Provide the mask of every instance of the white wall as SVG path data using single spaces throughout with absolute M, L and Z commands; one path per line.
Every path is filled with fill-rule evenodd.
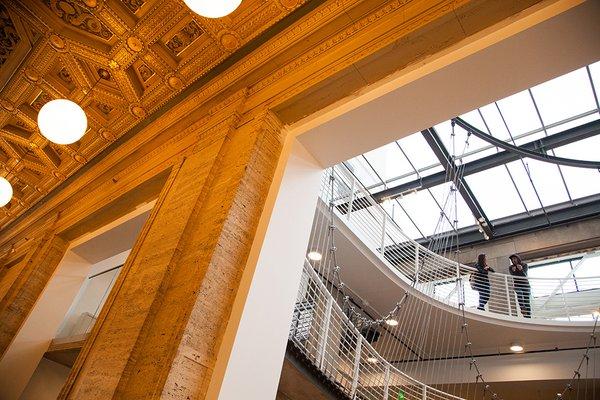
M 382 89 L 376 84 L 333 105 L 329 109 L 300 121 L 292 126 L 293 131 L 304 132 L 298 139 L 325 168 L 379 147 L 448 119 L 594 62 L 600 60 L 600 23 L 600 2 L 592 0 L 584 3 L 537 25 L 479 51 L 477 42 L 460 43 L 439 55 L 434 55 L 384 80 Z M 502 33 L 490 30 L 488 36 L 485 31 L 477 40 L 485 45 Z M 339 113 L 353 107 L 357 107 L 340 115 Z M 318 123 L 321 125 L 305 131 Z
M 19 400 L 55 400 L 59 394 L 70 372 L 70 368 L 67 367 L 45 358 L 42 358 Z
M 76 295 L 87 276 L 91 266 L 86 260 L 69 250 L 63 259 L 26 320 L 3 357 L 0 361 L 0 400 L 18 399 L 41 360 Z
M 251 285 L 244 304 L 242 317 L 235 335 L 234 345 L 226 365 L 225 375 L 217 398 L 226 400 L 241 399 L 275 399 L 295 302 L 300 280 L 302 268 L 309 237 L 321 179 L 322 169 L 300 143 L 295 141 L 283 178 L 253 276 L 249 277 Z

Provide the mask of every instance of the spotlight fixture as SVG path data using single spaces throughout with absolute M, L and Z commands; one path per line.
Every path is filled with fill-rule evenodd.
M 322 258 L 322 254 L 317 251 L 310 251 L 308 254 L 308 258 L 313 261 L 320 261 Z
M 367 360 L 368 362 L 373 364 L 378 363 L 379 360 L 375 357 L 370 356 L 370 357 L 367 358 Z
M 204 17 L 211 18 L 218 18 L 223 17 L 233 12 L 241 4 L 242 0 L 184 0 L 184 3 L 194 12 Z
M 13 195 L 13 189 L 10 183 L 6 178 L 2 177 L 0 177 L 0 207 L 7 205 L 10 201 Z
M 398 321 L 394 319 L 392 319 L 390 318 L 385 321 L 387 325 L 392 326 L 396 326 L 398 325 Z
M 517 343 L 513 343 L 510 347 L 510 350 L 513 352 L 522 352 L 523 350 L 523 346 Z
M 87 129 L 87 118 L 85 113 L 79 105 L 67 99 L 55 99 L 45 104 L 40 110 L 37 118 L 38 126 L 42 135 L 54 143 L 63 145 L 75 143 L 84 135 Z

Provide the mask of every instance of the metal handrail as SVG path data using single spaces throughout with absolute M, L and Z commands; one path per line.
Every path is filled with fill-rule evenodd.
M 377 257 L 406 282 L 410 282 L 418 290 L 440 301 L 457 307 L 459 298 L 464 299 L 467 307 L 474 310 L 477 306 L 479 295 L 469 283 L 469 278 L 477 269 L 446 258 L 428 249 L 406 235 L 382 206 L 373 199 L 368 191 L 344 164 L 340 164 L 334 167 L 335 180 L 332 194 L 328 184 L 323 187 L 322 198 L 326 203 L 333 197 L 337 216 Z M 501 273 L 488 273 L 490 300 L 486 306 L 485 312 L 515 317 L 524 317 L 528 309 L 520 307 L 518 293 L 523 285 L 519 284 L 515 286 L 515 282 L 527 282 L 531 290 L 529 315 L 533 318 L 570 320 L 577 315 L 590 315 L 600 305 L 600 276 L 576 278 L 578 285 L 586 289 L 574 291 L 568 289 L 570 277 L 544 278 L 519 277 L 515 280 L 513 276 Z M 369 205 L 354 211 L 354 204 L 358 202 Z

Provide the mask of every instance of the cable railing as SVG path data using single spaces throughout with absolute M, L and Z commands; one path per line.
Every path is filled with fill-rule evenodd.
M 593 320 L 592 314 L 600 304 L 600 276 L 577 276 L 575 281 L 573 274 L 563 277 L 550 278 L 516 277 L 501 273 L 488 273 L 489 287 L 477 284 L 476 269 L 444 257 L 426 248 L 407 236 L 383 207 L 373 199 L 368 191 L 344 165 L 340 164 L 333 168 L 334 185 L 324 184 L 321 197 L 327 205 L 333 197 L 336 216 L 378 257 L 402 280 L 424 294 L 456 308 L 463 301 L 467 310 L 477 312 L 480 295 L 489 295 L 489 300 L 485 306 L 485 311 L 504 316 L 559 320 Z M 600 253 L 591 253 L 581 262 L 597 261 Z M 324 179 L 329 182 L 331 172 L 326 172 Z
M 373 347 L 369 341 L 350 320 L 308 261 L 305 261 L 291 329 L 288 338 L 294 345 L 330 382 L 351 399 L 378 400 L 404 399 L 409 400 L 421 400 L 462 399 L 425 384 L 407 375 L 385 360 Z

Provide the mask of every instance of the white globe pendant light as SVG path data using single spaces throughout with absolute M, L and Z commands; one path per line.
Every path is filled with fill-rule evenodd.
M 3 177 L 0 177 L 0 207 L 7 205 L 10 201 L 13 195 L 13 189 L 9 181 Z
M 184 3 L 194 12 L 204 17 L 211 18 L 218 18 L 226 16 L 235 10 L 241 4 L 242 0 L 184 0 Z
M 47 102 L 41 109 L 38 114 L 38 126 L 42 135 L 54 143 L 64 145 L 73 143 L 79 140 L 85 133 L 87 129 L 87 118 L 85 113 L 79 105 L 67 99 L 57 99 Z

